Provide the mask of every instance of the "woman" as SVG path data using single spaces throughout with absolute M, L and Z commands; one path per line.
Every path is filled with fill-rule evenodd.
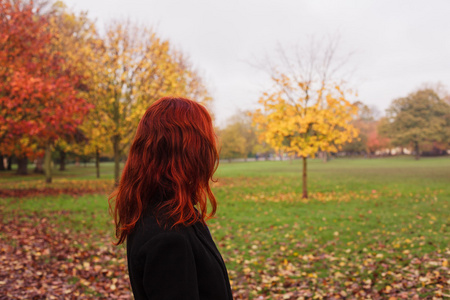
M 116 227 L 117 246 L 126 240 L 129 277 L 135 299 L 178 300 L 187 300 L 206 299 L 210 300 L 233 299 L 226 267 L 205 223 L 216 213 L 216 200 L 210 188 L 210 182 L 218 164 L 218 155 L 211 118 L 205 107 L 189 99 L 166 97 L 158 100 L 149 107 L 140 121 L 118 188 L 109 197 L 110 208 L 114 216 Z M 212 211 L 207 214 L 208 198 Z

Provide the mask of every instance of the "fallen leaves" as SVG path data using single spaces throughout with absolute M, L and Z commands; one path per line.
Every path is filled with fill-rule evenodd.
M 276 189 L 258 179 L 227 179 L 215 188 L 222 202 L 217 218 L 210 222 L 210 228 L 227 265 L 235 299 L 288 299 L 443 299 L 449 295 L 450 281 L 448 235 L 448 201 L 444 190 L 432 190 L 422 193 L 414 193 L 378 188 L 375 193 L 371 189 L 356 191 L 330 191 L 311 194 L 311 199 L 304 201 L 296 190 L 284 189 L 284 181 L 280 179 L 269 179 L 277 184 Z M 3 199 L 5 213 L 0 212 L 0 292 L 5 298 L 48 299 L 131 299 L 124 247 L 112 247 L 110 238 L 98 230 L 112 225 L 99 217 L 107 208 L 106 197 L 100 199 L 79 197 L 72 205 L 61 206 L 72 199 L 61 197 L 29 197 L 21 199 Z M 96 189 L 107 191 L 112 181 L 56 180 L 53 186 L 60 193 L 79 195 Z M 40 183 L 23 181 L 7 186 L 9 190 L 28 190 L 42 196 L 52 193 Z M 37 201 L 39 213 L 33 213 L 29 204 Z M 88 207 L 89 201 L 105 202 L 101 205 Z
M 313 252 L 294 259 L 286 259 L 280 254 L 276 254 L 266 259 L 259 256 L 255 253 L 256 258 L 241 261 L 242 270 L 230 268 L 229 273 L 232 280 L 235 299 L 292 299 L 420 299 L 440 299 L 450 285 L 450 270 L 446 263 L 450 254 L 450 248 L 444 253 L 434 252 L 416 258 L 409 253 L 403 257 L 396 257 L 396 251 L 390 251 L 388 258 L 378 254 L 370 252 L 363 255 L 356 255 L 350 258 L 329 253 L 317 249 Z M 226 262 L 230 263 L 237 256 L 235 251 L 232 258 L 231 254 L 224 253 Z M 403 259 L 407 260 L 406 264 L 400 263 Z M 303 252 L 306 250 L 298 249 Z
M 450 251 L 448 244 L 448 217 L 441 212 L 448 206 L 442 191 L 434 191 L 424 194 L 407 195 L 397 191 L 373 191 L 312 193 L 309 200 L 301 199 L 300 194 L 295 192 L 266 191 L 256 190 L 230 202 L 230 207 L 244 208 L 255 217 L 244 223 L 232 214 L 217 219 L 210 226 L 212 233 L 218 235 L 217 240 L 228 267 L 235 299 L 443 299 L 450 292 L 450 271 L 449 267 Z M 236 208 L 235 214 L 245 214 Z M 423 216 L 419 220 L 416 215 Z
M 13 182 L 4 183 L 0 184 L 0 198 L 17 198 L 41 196 L 68 195 L 76 197 L 86 194 L 107 194 L 112 192 L 113 188 L 113 180 L 79 180 L 55 179 L 51 186 L 43 186 L 42 180 L 33 180 L 11 183 Z
M 125 249 L 115 247 L 110 243 L 111 239 L 107 236 L 92 236 L 88 233 L 74 234 L 69 228 L 62 231 L 58 230 L 52 222 L 52 215 L 42 218 L 36 215 L 27 215 L 27 221 L 17 216 L 5 223 L 0 222 L 1 237 L 0 244 L 0 295 L 0 299 L 131 299 L 127 269 L 125 261 Z
M 94 194 L 99 193 L 105 191 L 102 189 L 92 189 L 70 188 L 31 188 L 27 189 L 8 189 L 0 190 L 0 197 L 7 198 L 11 197 L 14 198 L 18 198 L 38 196 L 64 195 L 78 196 L 86 194 Z

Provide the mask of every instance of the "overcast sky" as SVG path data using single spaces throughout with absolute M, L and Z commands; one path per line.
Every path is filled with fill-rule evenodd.
M 205 0 L 201 1 L 177 0 L 64 0 L 68 6 L 75 9 L 88 11 L 90 17 L 97 20 L 99 28 L 112 19 L 129 18 L 153 27 L 161 37 L 168 39 L 190 57 L 191 61 L 205 80 L 214 99 L 214 111 L 219 125 L 223 125 L 226 119 L 235 113 L 237 109 L 254 109 L 262 90 L 269 84 L 266 73 L 248 64 L 260 60 L 267 56 L 275 59 L 277 43 L 287 48 L 297 45 L 307 45 L 310 36 L 319 38 L 340 34 L 339 54 L 354 52 L 346 68 L 353 69 L 352 84 L 358 91 L 360 100 L 369 105 L 374 105 L 383 112 L 394 98 L 405 96 L 425 82 L 433 83 L 440 82 L 450 89 L 450 1 L 411 1 L 374 1 L 312 0 L 308 1 L 284 0 L 273 1 L 263 0 Z

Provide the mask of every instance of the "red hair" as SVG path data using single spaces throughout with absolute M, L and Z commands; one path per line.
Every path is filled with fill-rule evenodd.
M 163 97 L 155 102 L 148 108 L 140 121 L 118 186 L 108 199 L 110 211 L 113 215 L 116 228 L 117 245 L 121 244 L 132 231 L 143 213 L 148 207 L 157 217 L 158 223 L 166 228 L 170 222 L 171 227 L 180 224 L 186 226 L 199 221 L 203 224 L 215 214 L 217 203 L 210 187 L 210 182 L 218 164 L 218 153 L 216 145 L 216 137 L 212 124 L 211 116 L 203 105 L 191 100 L 183 98 Z M 207 216 L 207 198 L 211 204 L 212 212 Z M 114 206 L 111 200 L 115 197 Z

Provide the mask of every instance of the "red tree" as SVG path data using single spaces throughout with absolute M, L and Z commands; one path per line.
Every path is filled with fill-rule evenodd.
M 379 150 L 383 150 L 389 147 L 389 139 L 385 137 L 380 136 L 378 132 L 378 123 L 380 123 L 376 121 L 372 121 L 369 125 L 367 129 L 368 129 L 367 134 L 367 153 L 372 154 Z
M 39 8 L 31 2 L 0 0 L 0 152 L 18 157 L 20 162 L 25 160 L 25 165 L 19 166 L 19 172 L 26 172 L 26 159 L 41 155 L 43 151 L 36 151 L 40 148 L 45 148 L 47 167 L 47 182 L 51 182 L 51 175 L 49 171 L 51 148 L 52 144 L 63 134 L 74 132 L 77 126 L 81 124 L 83 117 L 92 106 L 77 96 L 76 86 L 79 78 L 61 67 L 65 55 L 56 51 L 51 47 L 52 32 L 47 17 L 39 12 Z

